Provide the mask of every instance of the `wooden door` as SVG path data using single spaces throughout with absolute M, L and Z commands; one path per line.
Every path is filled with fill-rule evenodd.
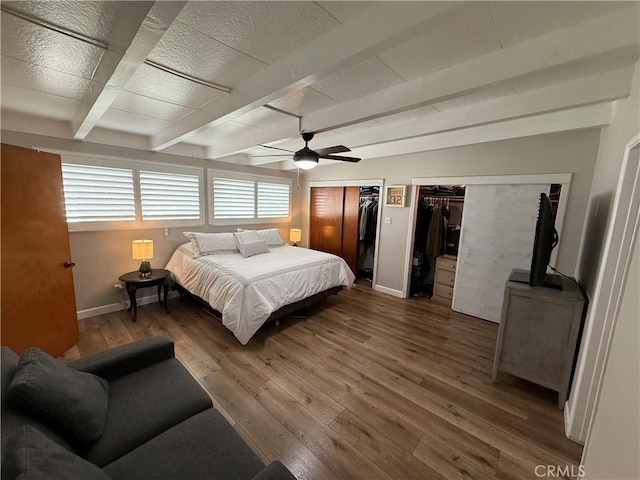
M 355 186 L 353 187 L 345 187 L 345 191 L 343 213 L 342 238 L 342 257 L 349 266 L 354 274 L 357 274 L 357 264 L 359 240 L 359 209 L 360 187 Z
M 29 149 L 2 144 L 0 168 L 1 182 L 1 286 L 1 344 L 8 346 L 18 353 L 31 346 L 37 346 L 54 356 L 58 356 L 78 342 L 78 329 L 68 230 L 66 221 L 62 183 L 61 160 L 58 155 L 37 152 Z
M 342 231 L 344 196 L 344 187 L 311 187 L 310 212 L 310 248 L 342 256 Z

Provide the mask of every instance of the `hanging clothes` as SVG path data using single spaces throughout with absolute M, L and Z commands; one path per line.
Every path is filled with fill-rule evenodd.
M 357 269 L 357 275 L 366 278 L 371 279 L 373 274 L 374 252 L 375 239 L 377 231 L 378 197 L 375 193 L 360 198 L 358 234 L 359 242 Z
M 431 220 L 429 226 L 425 252 L 429 256 L 437 257 L 442 254 L 443 248 L 442 249 L 443 241 L 443 231 L 444 221 L 442 205 L 438 203 L 433 206 Z
M 367 211 L 368 218 L 365 230 L 365 234 L 363 240 L 366 246 L 374 245 L 377 227 L 378 205 L 377 199 L 376 201 L 372 201 Z
M 362 200 L 360 204 L 359 219 L 359 240 L 366 245 L 373 245 L 375 238 L 377 223 L 378 201 L 376 198 L 368 198 Z

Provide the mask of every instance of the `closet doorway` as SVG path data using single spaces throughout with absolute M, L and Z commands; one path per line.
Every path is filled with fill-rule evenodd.
M 383 181 L 378 180 L 346 185 L 332 182 L 311 182 L 310 187 L 309 244 L 310 248 L 339 255 L 346 261 L 356 278 L 366 279 L 371 285 L 375 285 L 379 236 L 380 215 L 379 200 Z
M 410 287 L 410 296 L 430 298 L 443 302 L 450 306 L 452 300 L 465 196 L 465 185 L 423 185 L 418 188 L 418 198 L 416 212 L 412 259 Z
M 413 219 L 408 236 L 403 296 L 410 297 L 415 263 L 421 262 L 414 259 L 417 219 L 420 206 L 420 187 L 430 185 L 465 185 L 465 190 L 459 241 L 455 258 L 448 258 L 448 253 L 438 256 L 434 264 L 432 298 L 445 297 L 454 311 L 498 323 L 505 282 L 513 268 L 529 269 L 530 265 L 536 221 L 539 193 L 543 192 L 550 196 L 557 213 L 555 224 L 560 236 L 560 248 L 563 236 L 562 228 L 571 182 L 571 174 L 534 174 L 530 175 L 515 175 L 468 177 L 413 178 L 413 184 L 417 189 L 412 201 L 410 214 Z M 555 265 L 558 247 L 552 252 L 551 265 Z M 447 282 L 453 286 L 445 288 Z M 422 197 L 428 196 L 424 190 Z

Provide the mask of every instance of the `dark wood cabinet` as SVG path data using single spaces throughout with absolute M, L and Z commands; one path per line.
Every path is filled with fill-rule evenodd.
M 310 248 L 320 250 L 340 256 L 345 260 L 355 274 L 357 269 L 360 188 L 356 187 L 312 187 L 310 205 Z

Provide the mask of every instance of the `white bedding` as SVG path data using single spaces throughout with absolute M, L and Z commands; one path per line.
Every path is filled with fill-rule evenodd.
M 344 260 L 338 256 L 310 249 L 287 246 L 269 247 L 271 252 L 246 258 L 239 253 L 220 253 L 192 258 L 190 242 L 177 248 L 165 268 L 171 271 L 175 280 L 190 292 L 205 300 L 215 309 L 222 313 L 222 323 L 245 345 L 272 313 L 282 307 L 335 286 L 351 287 L 355 277 Z

